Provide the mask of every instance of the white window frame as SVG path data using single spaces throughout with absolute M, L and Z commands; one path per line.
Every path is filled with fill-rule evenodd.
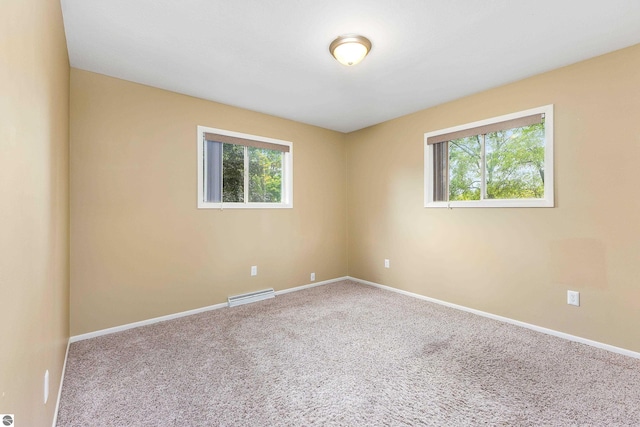
M 553 112 L 553 104 L 535 108 L 449 128 L 430 132 L 424 134 L 424 157 L 425 165 L 424 186 L 425 208 L 459 208 L 482 207 L 554 207 L 554 162 L 553 153 L 554 149 L 553 132 L 554 123 Z M 545 171 L 544 198 L 536 199 L 491 199 L 460 201 L 434 201 L 434 152 L 433 145 L 427 144 L 427 138 L 436 136 L 514 119 L 541 113 L 545 115 L 544 121 L 545 125 Z
M 270 138 L 209 127 L 201 126 L 197 126 L 197 168 L 198 172 L 197 195 L 197 207 L 200 209 L 272 209 L 293 208 L 293 145 L 291 142 Z M 205 197 L 204 179 L 205 175 L 204 154 L 204 133 L 214 133 L 239 138 L 265 142 L 272 144 L 288 146 L 289 152 L 283 152 L 282 175 L 282 197 L 280 203 L 253 203 L 248 201 L 235 203 L 223 202 L 218 203 L 210 202 L 205 202 Z M 248 170 L 248 159 L 245 146 L 245 170 Z M 245 173 L 245 189 L 249 188 Z

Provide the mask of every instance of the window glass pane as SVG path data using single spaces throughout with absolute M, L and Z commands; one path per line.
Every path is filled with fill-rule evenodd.
M 221 195 L 222 187 L 221 183 L 222 173 L 222 152 L 223 144 L 219 142 L 210 141 L 206 140 L 205 143 L 205 157 L 204 159 L 206 172 L 204 189 L 205 187 L 204 201 L 207 202 L 219 203 L 221 200 Z
M 249 202 L 274 203 L 280 203 L 282 199 L 282 173 L 283 153 L 279 151 L 252 147 L 248 147 L 249 159 Z
M 511 199 L 544 198 L 544 161 L 545 155 L 544 124 L 535 124 L 528 126 L 486 134 L 485 141 L 486 163 L 486 199 Z
M 244 202 L 244 147 L 240 145 L 230 144 L 225 143 L 223 146 L 223 202 Z
M 480 200 L 481 186 L 482 156 L 482 135 L 476 135 L 449 141 L 449 200 Z

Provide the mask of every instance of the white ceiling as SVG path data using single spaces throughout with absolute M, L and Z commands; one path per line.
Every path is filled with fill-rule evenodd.
M 448 101 L 631 45 L 640 43 L 640 0 L 252 0 L 61 0 L 70 59 L 73 67 L 344 132 L 349 132 Z M 374 47 L 362 63 L 354 67 L 341 66 L 329 53 L 328 46 L 336 36 L 349 33 L 358 33 L 370 38 Z

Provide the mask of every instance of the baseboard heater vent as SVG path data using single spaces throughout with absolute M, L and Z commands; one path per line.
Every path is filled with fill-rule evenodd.
M 228 306 L 231 307 L 246 304 L 263 300 L 273 298 L 275 297 L 274 289 L 270 288 L 270 289 L 261 290 L 255 292 L 232 296 L 228 297 Z

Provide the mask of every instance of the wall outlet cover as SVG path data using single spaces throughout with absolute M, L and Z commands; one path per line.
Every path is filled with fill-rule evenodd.
M 257 266 L 251 266 L 251 276 L 257 276 L 258 272 L 257 274 Z
M 49 394 L 49 372 L 47 369 L 44 376 L 44 404 L 46 404 L 48 400 Z
M 576 306 L 580 306 L 580 296 L 578 291 L 569 291 L 571 290 L 567 291 L 567 304 Z

